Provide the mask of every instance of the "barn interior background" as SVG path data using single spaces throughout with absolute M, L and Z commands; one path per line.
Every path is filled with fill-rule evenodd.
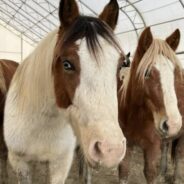
M 33 49 L 37 44 L 47 33 L 55 28 L 59 24 L 58 17 L 58 8 L 59 0 L 0 0 L 0 58 L 12 59 L 19 62 L 25 58 Z M 182 60 L 184 65 L 184 0 L 118 0 L 120 8 L 120 16 L 118 25 L 116 29 L 116 33 L 120 39 L 124 50 L 133 53 L 137 44 L 138 37 L 142 30 L 147 26 L 151 26 L 154 35 L 160 38 L 164 38 L 177 28 L 181 30 L 182 38 L 179 47 L 177 51 L 178 55 Z M 99 12 L 101 11 L 108 0 L 77 0 L 82 13 L 88 15 L 98 16 Z
M 59 25 L 58 16 L 58 8 L 59 0 L 0 0 L 0 58 L 12 59 L 20 63 L 36 46 L 41 39 L 49 32 L 54 29 Z M 122 46 L 126 53 L 130 51 L 133 54 L 136 47 L 138 38 L 143 29 L 147 26 L 151 26 L 152 31 L 156 37 L 164 38 L 172 33 L 177 28 L 179 28 L 181 32 L 181 41 L 177 53 L 184 65 L 184 0 L 118 0 L 120 8 L 120 15 L 118 25 L 116 29 L 116 33 L 120 39 Z M 102 10 L 104 6 L 109 0 L 77 0 L 79 4 L 80 10 L 83 14 L 97 16 Z M 34 171 L 40 174 L 35 183 L 43 183 L 46 169 L 42 171 L 39 167 Z M 114 178 L 118 178 L 109 173 L 101 179 L 101 183 L 106 183 L 107 179 L 110 182 L 115 183 Z M 137 167 L 135 167 L 132 179 L 142 178 L 141 181 L 144 181 L 143 173 L 138 172 Z M 77 173 L 71 172 L 73 176 L 69 178 L 68 183 L 76 183 L 76 177 L 72 177 Z M 138 163 L 137 165 L 142 166 L 138 157 L 137 160 L 133 162 L 133 164 Z M 16 183 L 15 177 L 12 177 L 11 184 Z

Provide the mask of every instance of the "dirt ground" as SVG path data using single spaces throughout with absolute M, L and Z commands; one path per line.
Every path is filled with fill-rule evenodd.
M 129 184 L 146 184 L 145 179 L 143 173 L 143 164 L 142 153 L 137 147 L 134 151 L 131 163 L 131 172 L 129 178 Z M 93 170 L 92 173 L 92 184 L 118 184 L 117 170 L 116 169 L 112 170 L 101 169 L 97 171 Z M 32 168 L 33 172 L 33 176 L 34 180 L 33 179 L 33 184 L 49 184 L 49 179 L 48 174 L 49 176 L 48 168 L 46 163 L 42 163 L 38 164 L 33 164 Z M 78 167 L 76 159 L 74 159 L 74 163 L 70 172 L 70 174 L 67 180 L 66 184 L 81 184 L 78 177 Z M 170 165 L 167 174 L 166 178 L 167 182 L 157 182 L 157 184 L 172 184 L 171 180 L 171 176 L 173 171 L 171 164 Z M 12 171 L 10 167 L 9 168 L 9 177 L 8 184 L 17 184 L 16 178 Z

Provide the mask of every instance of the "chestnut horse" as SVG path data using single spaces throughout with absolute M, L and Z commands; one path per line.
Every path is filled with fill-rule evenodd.
M 127 150 L 125 158 L 119 166 L 119 171 L 120 183 L 123 184 L 128 183 L 129 163 L 133 146 L 136 145 L 142 148 L 144 155 L 144 173 L 148 184 L 153 184 L 157 175 L 157 165 L 160 160 L 162 141 L 163 137 L 165 139 L 175 137 L 181 129 L 182 125 L 182 115 L 184 115 L 184 106 L 182 106 L 182 100 L 184 105 L 183 85 L 182 80 L 182 70 L 181 65 L 174 52 L 179 44 L 180 36 L 179 30 L 176 31 L 164 41 L 153 38 L 150 28 L 146 28 L 140 37 L 133 61 L 128 74 L 123 80 L 123 85 L 119 92 L 119 113 L 120 125 L 127 139 Z M 177 148 L 182 153 L 176 152 L 180 160 L 177 162 L 179 167 L 184 161 L 184 157 L 179 156 L 179 154 L 184 154 L 182 143 L 183 143 L 183 139 L 181 139 Z M 180 175 L 181 177 L 181 170 Z
M 22 62 L 14 76 L 8 92 L 5 108 L 4 129 L 5 141 L 8 148 L 8 155 L 10 163 L 17 175 L 19 182 L 28 184 L 32 183 L 30 174 L 29 161 L 34 160 L 49 162 L 51 183 L 56 184 L 64 184 L 70 169 L 77 137 L 84 154 L 85 158 L 90 165 L 94 167 L 100 164 L 105 167 L 112 167 L 118 164 L 123 159 L 126 149 L 126 140 L 119 125 L 118 118 L 117 79 L 122 58 L 124 57 L 123 51 L 119 45 L 113 32 L 117 22 L 119 7 L 116 0 L 111 0 L 100 15 L 99 18 L 95 18 L 86 16 L 80 16 L 77 4 L 74 0 L 60 0 L 59 12 L 60 27 L 48 34 L 48 36 L 40 42 L 36 49 Z
M 5 179 L 7 179 L 6 165 L 7 161 L 7 149 L 4 141 L 3 130 L 4 108 L 6 95 L 12 78 L 14 73 L 15 73 L 17 66 L 18 68 L 18 63 L 17 63 L 13 61 L 2 59 L 0 59 L 0 183 L 6 182 L 5 181 Z

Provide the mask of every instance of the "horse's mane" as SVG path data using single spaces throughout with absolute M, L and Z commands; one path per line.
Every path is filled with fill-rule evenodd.
M 126 69 L 122 68 L 120 71 L 120 76 L 119 74 L 120 79 L 122 82 L 122 84 L 118 92 L 119 94 L 120 92 L 120 94 L 121 99 L 119 100 L 125 102 L 126 91 L 127 91 L 129 81 L 130 77 L 131 68 L 131 64 L 130 67 L 126 67 Z M 123 80 L 122 77 L 122 76 L 124 76 Z
M 57 40 L 58 34 L 58 29 L 57 29 L 49 33 L 47 37 L 40 42 L 36 48 L 20 65 L 15 73 L 14 77 L 11 84 L 11 89 L 15 90 L 12 98 L 13 98 L 19 103 L 19 107 L 23 109 L 25 106 L 30 106 L 30 111 L 32 106 L 33 109 L 43 107 L 43 103 L 49 100 L 53 100 L 52 98 L 54 93 L 53 89 L 52 70 L 52 63 L 54 55 L 54 51 Z
M 24 60 L 18 68 L 14 76 L 12 83 L 12 88 L 15 88 L 14 97 L 19 104 L 19 106 L 23 108 L 24 105 L 32 107 L 34 109 L 39 108 L 44 106 L 44 101 L 48 103 L 48 99 L 54 103 L 55 99 L 53 82 L 52 67 L 53 61 L 58 57 L 61 52 L 61 46 L 66 46 L 66 50 L 68 44 L 76 42 L 77 40 L 85 38 L 89 51 L 97 58 L 99 50 L 102 50 L 102 46 L 100 44 L 100 37 L 104 38 L 108 43 L 115 47 L 119 52 L 123 54 L 121 48 L 115 38 L 114 34 L 106 24 L 99 19 L 85 16 L 80 16 L 66 32 L 63 31 L 62 27 L 48 34 L 48 36 L 40 42 L 36 49 Z
M 146 72 L 149 72 L 156 61 L 158 62 L 162 62 L 161 61 L 157 59 L 158 55 L 162 55 L 166 57 L 173 63 L 175 67 L 179 69 L 180 74 L 182 74 L 182 66 L 174 51 L 173 51 L 167 43 L 166 41 L 158 39 L 154 39 L 152 42 L 152 43 L 140 61 L 135 74 L 132 75 L 136 75 L 136 76 L 142 84 L 144 84 L 145 76 Z M 130 71 L 126 77 L 125 78 L 119 92 L 121 92 L 121 99 L 125 101 L 127 90 L 130 78 L 131 73 L 131 69 Z M 133 63 L 135 59 L 136 59 L 135 57 L 133 61 Z M 134 57 L 137 55 L 135 53 L 135 55 Z M 133 65 L 132 63 L 131 67 Z

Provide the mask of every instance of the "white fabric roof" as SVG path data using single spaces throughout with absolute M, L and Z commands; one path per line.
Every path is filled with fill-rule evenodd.
M 118 0 L 120 8 L 120 15 L 116 32 L 121 39 L 126 50 L 132 50 L 135 48 L 138 36 L 145 26 L 151 26 L 153 31 L 155 35 L 159 37 L 164 38 L 177 28 L 181 30 L 182 38 L 181 43 L 178 51 L 184 51 L 184 0 Z M 58 19 L 58 8 L 59 0 L 0 0 L 0 24 L 9 29 L 17 34 L 23 34 L 23 39 L 27 41 L 31 44 L 37 44 L 47 33 L 55 28 L 59 24 Z M 83 14 L 97 16 L 102 10 L 106 3 L 107 4 L 109 0 L 77 0 L 79 4 L 80 9 Z

